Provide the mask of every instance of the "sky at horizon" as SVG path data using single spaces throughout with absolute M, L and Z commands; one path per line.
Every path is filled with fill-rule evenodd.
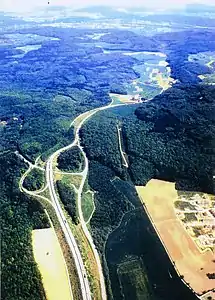
M 94 5 L 109 5 L 125 7 L 128 6 L 144 6 L 154 8 L 165 8 L 163 9 L 181 7 L 187 4 L 192 3 L 198 3 L 211 5 L 215 5 L 215 0 L 201 0 L 203 1 L 195 0 L 138 0 L 82 0 L 0 0 L 0 11 L 20 12 L 29 11 L 39 6 L 44 6 L 54 5 L 52 6 L 59 5 L 75 7 Z

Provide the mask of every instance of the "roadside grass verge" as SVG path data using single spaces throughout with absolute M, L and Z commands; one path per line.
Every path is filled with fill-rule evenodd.
M 70 282 L 72 290 L 73 298 L 79 300 L 83 299 L 82 298 L 81 290 L 79 282 L 78 276 L 73 258 L 70 250 L 67 244 L 65 237 L 58 220 L 54 209 L 45 199 L 39 199 L 39 201 L 47 212 L 50 217 L 51 220 L 59 242 L 62 250 L 63 252 L 64 259 L 65 259 L 69 275 Z
M 85 192 L 84 192 L 82 196 L 82 200 L 81 204 L 82 206 L 82 210 L 85 222 L 88 223 L 90 220 L 95 209 L 95 207 L 93 197 L 93 192 L 89 191 Z
M 60 204 L 62 208 L 68 224 L 75 238 L 81 253 L 81 254 L 86 270 L 90 286 L 91 293 L 92 297 L 93 300 L 101 300 L 100 279 L 98 269 L 95 257 L 90 245 L 84 233 L 80 224 L 79 222 L 76 226 L 72 220 L 70 216 L 66 210 L 63 204 L 60 199 Z M 75 296 L 74 299 L 76 300 Z
M 63 183 L 68 184 L 71 186 L 72 185 L 73 185 L 77 188 L 75 189 L 79 189 L 81 183 L 82 177 L 81 175 L 65 174 L 67 175 L 62 175 L 61 179 Z M 57 175 L 59 175 L 58 173 Z

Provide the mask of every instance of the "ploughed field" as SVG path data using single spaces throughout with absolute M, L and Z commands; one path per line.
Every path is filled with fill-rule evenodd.
M 215 288 L 215 283 L 213 279 L 209 279 L 207 275 L 215 272 L 214 251 L 210 248 L 203 250 L 205 251 L 200 250 L 192 237 L 188 233 L 182 223 L 177 217 L 175 210 L 174 202 L 178 199 L 178 195 L 174 183 L 151 179 L 145 187 L 140 185 L 136 187 L 138 194 L 141 199 L 158 234 L 166 250 L 177 270 L 184 280 L 196 293 L 200 295 Z

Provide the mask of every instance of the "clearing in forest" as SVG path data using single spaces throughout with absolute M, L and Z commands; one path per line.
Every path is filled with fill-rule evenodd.
M 196 244 L 193 239 L 188 233 L 179 218 L 177 218 L 174 202 L 179 198 L 174 183 L 151 179 L 146 186 L 137 186 L 136 189 L 140 198 L 143 203 L 150 218 L 170 258 L 175 264 L 176 269 L 178 272 L 197 294 L 201 295 L 206 291 L 212 290 L 215 286 L 215 280 L 208 278 L 207 274 L 213 274 L 215 269 L 214 255 L 213 251 L 209 249 L 204 251 L 201 251 Z
M 34 257 L 40 271 L 45 292 L 48 300 L 71 300 L 72 296 L 69 279 L 64 258 L 60 246 L 53 228 L 46 229 L 32 230 L 32 240 Z

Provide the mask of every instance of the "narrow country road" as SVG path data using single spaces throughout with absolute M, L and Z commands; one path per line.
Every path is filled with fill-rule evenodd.
M 129 167 L 128 163 L 126 159 L 126 155 L 125 157 L 126 153 L 122 150 L 121 133 L 121 129 L 118 125 L 117 123 L 117 130 L 118 134 L 119 146 L 122 159 L 123 163 L 123 167 L 124 165 L 127 169 Z

